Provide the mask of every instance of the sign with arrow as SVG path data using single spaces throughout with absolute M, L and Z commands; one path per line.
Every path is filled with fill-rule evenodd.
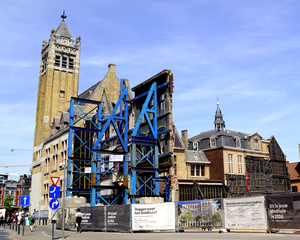
M 49 198 L 60 198 L 60 187 L 56 186 L 50 186 L 49 189 Z
M 57 199 L 51 199 L 49 202 L 49 207 L 53 210 L 54 210 L 58 209 L 59 205 L 59 200 Z
M 60 179 L 60 177 L 50 177 L 52 182 L 55 187 L 56 185 Z
M 20 205 L 23 206 L 29 206 L 30 204 L 30 196 L 21 196 Z

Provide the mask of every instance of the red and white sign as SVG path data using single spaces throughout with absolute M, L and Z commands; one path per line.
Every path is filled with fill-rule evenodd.
M 52 182 L 55 187 L 56 185 L 60 179 L 60 177 L 50 177 Z

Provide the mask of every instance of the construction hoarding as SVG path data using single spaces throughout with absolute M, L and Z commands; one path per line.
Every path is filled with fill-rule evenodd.
M 130 205 L 114 205 L 112 206 L 106 206 L 106 229 L 108 230 L 121 231 L 130 231 Z
M 132 231 L 158 230 L 175 230 L 175 202 L 170 202 L 168 203 L 146 204 L 132 204 Z
M 265 200 L 264 196 L 259 196 L 257 197 L 233 198 L 228 199 L 224 199 L 224 206 L 225 224 L 225 228 L 234 229 L 267 229 L 267 225 L 265 207 Z
M 267 195 L 266 198 L 266 204 L 268 216 L 269 228 L 292 229 L 300 229 L 300 193 L 291 193 L 289 194 Z

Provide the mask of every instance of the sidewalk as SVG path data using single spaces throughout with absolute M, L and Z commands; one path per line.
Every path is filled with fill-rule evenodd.
M 18 232 L 9 228 L 9 226 L 6 226 L 6 228 L 1 227 L 1 229 L 2 229 L 9 233 L 10 235 L 8 239 L 13 240 L 19 240 L 21 239 L 25 240 L 27 239 L 38 240 L 46 238 L 52 239 L 52 225 L 44 225 L 46 226 L 41 225 L 39 226 L 37 226 L 31 233 L 29 230 L 29 226 L 25 226 L 24 231 L 24 237 L 23 234 L 23 226 L 20 227 L 20 234 L 18 234 Z M 54 238 L 57 239 L 61 239 L 61 231 L 55 230 L 54 228 Z M 65 231 L 65 235 L 68 236 L 70 231 Z

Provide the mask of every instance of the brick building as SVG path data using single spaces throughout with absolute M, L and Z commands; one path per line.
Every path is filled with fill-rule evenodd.
M 257 133 L 250 134 L 226 129 L 222 113 L 219 106 L 219 102 L 217 102 L 217 108 L 214 121 L 215 129 L 201 133 L 188 139 L 187 132 L 183 132 L 182 137 L 185 144 L 188 150 L 203 151 L 210 163 L 210 179 L 221 180 L 227 189 L 228 196 L 240 197 L 244 196 L 281 193 L 286 193 L 290 191 L 290 180 L 286 165 L 284 153 L 282 151 L 274 136 L 269 139 L 264 139 Z

